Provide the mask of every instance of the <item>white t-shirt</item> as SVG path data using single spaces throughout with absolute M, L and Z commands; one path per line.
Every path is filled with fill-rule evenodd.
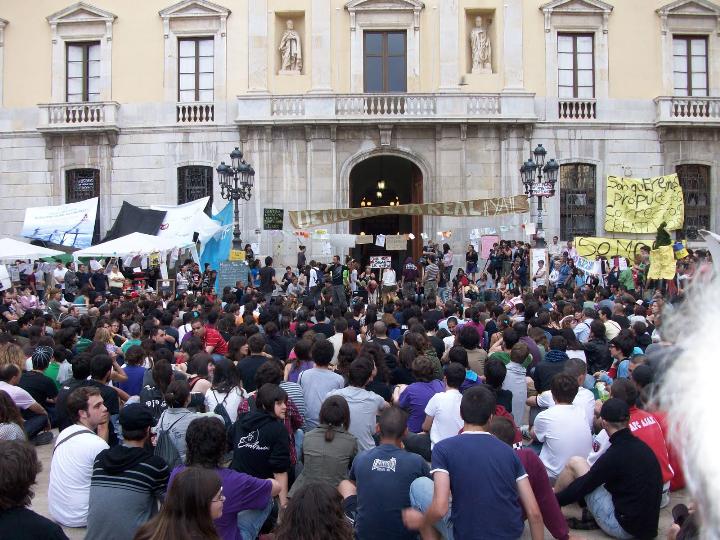
M 66 442 L 62 442 L 74 433 L 89 429 L 84 426 L 75 424 L 62 431 L 57 438 L 51 464 L 48 495 L 48 506 L 50 514 L 53 520 L 66 527 L 85 527 L 87 523 L 89 504 L 89 494 L 94 461 L 98 453 L 110 447 L 103 439 L 93 433 L 84 433 L 74 436 Z
M 595 397 L 593 393 L 584 387 L 580 387 L 576 396 L 573 402 L 573 406 L 581 410 L 585 416 L 590 427 L 592 427 L 594 418 Z M 543 408 L 548 408 L 556 406 L 550 390 L 543 392 L 537 396 L 537 406 Z
M 337 365 L 339 351 L 343 343 L 343 337 L 344 337 L 342 333 L 337 332 L 326 340 L 333 344 L 334 352 L 331 362 L 332 365 Z
M 211 389 L 208 389 L 205 395 L 205 400 L 206 410 L 213 413 L 218 403 L 223 403 L 228 415 L 233 423 L 236 421 L 238 408 L 243 399 L 246 395 L 246 392 L 242 388 L 235 387 L 228 394 Z
M 460 414 L 460 404 L 462 399 L 462 395 L 459 390 L 450 388 L 444 392 L 437 393 L 430 398 L 425 408 L 425 414 L 433 417 L 433 421 L 430 431 L 431 448 L 437 443 L 447 438 L 457 435 L 464 424 Z
M 63 290 L 65 289 L 64 279 L 67 272 L 67 268 L 58 268 L 56 267 L 53 271 L 53 277 L 56 284 L 60 285 Z
M 535 435 L 538 441 L 544 443 L 539 457 L 545 466 L 549 477 L 555 480 L 572 456 L 587 456 L 592 449 L 592 438 L 590 429 L 582 411 L 573 405 L 556 405 L 536 415 L 534 426 Z
M 394 270 L 390 268 L 383 270 L 382 284 L 386 286 L 392 286 L 396 285 L 396 274 Z

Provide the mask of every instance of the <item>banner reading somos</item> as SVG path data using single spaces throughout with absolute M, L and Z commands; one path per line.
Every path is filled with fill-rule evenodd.
M 663 222 L 667 223 L 666 230 L 682 229 L 684 220 L 684 204 L 682 190 L 676 173 L 671 175 L 648 178 L 632 178 L 607 176 L 607 197 L 605 223 L 605 231 L 633 233 L 656 233 L 658 226 Z
M 492 216 L 515 213 L 524 213 L 529 211 L 529 204 L 526 196 L 522 195 L 517 196 L 485 199 L 479 199 L 463 201 L 372 207 L 334 209 L 290 211 L 289 215 L 293 226 L 298 229 L 382 215 L 424 215 L 466 217 L 475 217 Z

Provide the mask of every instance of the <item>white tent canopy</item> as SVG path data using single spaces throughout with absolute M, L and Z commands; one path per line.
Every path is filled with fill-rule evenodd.
M 177 248 L 181 249 L 195 246 L 192 242 L 189 243 L 181 241 L 175 238 L 166 238 L 135 232 L 128 235 L 77 251 L 73 253 L 74 259 L 85 258 L 114 257 L 143 256 L 158 252 L 169 252 Z
M 56 250 L 45 248 L 9 238 L 2 238 L 0 241 L 0 262 L 7 262 L 11 263 L 17 260 L 35 260 L 43 258 L 64 255 L 63 251 Z

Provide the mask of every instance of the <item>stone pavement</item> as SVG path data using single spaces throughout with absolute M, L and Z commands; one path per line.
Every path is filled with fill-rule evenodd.
M 53 444 L 37 447 L 39 457 L 43 465 L 43 469 L 38 476 L 37 483 L 34 490 L 35 496 L 33 500 L 32 509 L 42 515 L 49 517 L 47 498 L 51 457 Z M 682 502 L 687 504 L 689 499 L 685 490 L 671 494 L 671 503 L 661 511 L 660 526 L 658 538 L 663 540 L 666 536 L 667 531 L 672 524 L 671 510 L 674 505 Z M 610 538 L 601 531 L 575 531 L 574 538 L 583 538 L 589 540 Z M 84 538 L 84 529 L 70 529 L 66 528 L 65 533 L 72 540 L 80 540 Z M 576 504 L 562 509 L 566 516 L 580 517 L 581 513 L 580 509 Z M 528 527 L 522 537 L 523 540 L 530 539 Z M 545 540 L 551 540 L 552 536 L 546 530 L 545 535 Z M 57 430 L 53 431 L 57 436 Z

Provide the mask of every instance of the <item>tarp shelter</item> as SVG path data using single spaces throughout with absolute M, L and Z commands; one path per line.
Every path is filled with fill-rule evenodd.
M 170 252 L 174 249 L 180 249 L 194 247 L 192 242 L 182 242 L 172 238 L 165 238 L 136 232 L 125 236 L 84 249 L 75 252 L 73 255 L 76 259 L 87 257 L 93 258 L 110 257 L 145 256 L 157 252 Z
M 223 228 L 217 221 L 212 220 L 204 211 L 209 202 L 209 196 L 200 199 L 176 206 L 164 205 L 151 205 L 151 209 L 166 212 L 165 217 L 158 233 L 158 237 L 170 238 L 182 242 L 191 242 L 196 232 L 199 240 L 203 245 Z
M 11 263 L 17 260 L 36 260 L 51 257 L 65 255 L 62 251 L 45 248 L 9 238 L 2 238 L 0 241 L 0 262 L 4 262 Z
M 167 212 L 149 209 L 144 209 L 123 201 L 123 204 L 117 217 L 112 227 L 103 240 L 105 242 L 136 232 L 152 235 L 157 234 Z

